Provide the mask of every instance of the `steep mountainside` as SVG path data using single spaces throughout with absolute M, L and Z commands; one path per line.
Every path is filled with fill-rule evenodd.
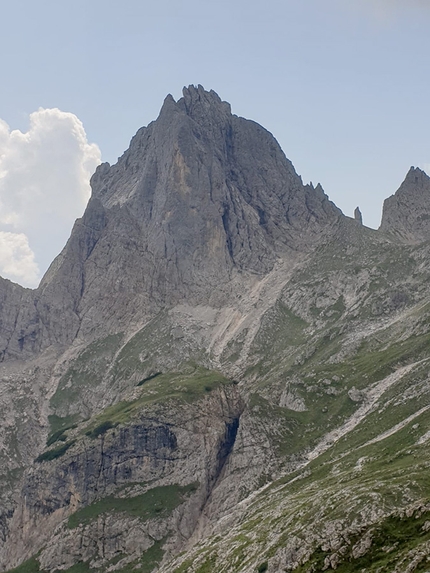
M 157 120 L 139 131 L 116 165 L 102 164 L 92 179 L 92 196 L 83 218 L 77 221 L 67 244 L 34 292 L 0 280 L 0 428 L 0 570 L 32 573 L 40 571 L 174 573 L 313 571 L 425 572 L 430 566 L 430 509 L 429 454 L 430 230 L 426 228 L 428 176 L 412 169 L 397 193 L 386 201 L 380 231 L 374 231 L 343 215 L 319 187 L 305 186 L 271 134 L 253 122 L 231 114 L 230 106 L 214 93 L 190 86 L 177 103 L 168 95 Z
M 224 304 L 240 288 L 230 285 L 237 273 L 260 276 L 270 271 L 278 257 L 292 251 L 306 252 L 337 223 L 342 214 L 328 199 L 320 187 L 305 186 L 271 134 L 255 123 L 232 115 L 229 106 L 214 93 L 190 86 L 177 103 L 168 95 L 156 122 L 138 131 L 130 146 L 114 167 L 103 163 L 92 179 L 93 195 L 82 220 L 77 221 L 67 246 L 50 268 L 38 289 L 29 298 L 28 308 L 23 316 L 21 304 L 9 302 L 1 350 L 6 357 L 28 356 L 53 344 L 66 345 L 79 337 L 97 336 L 143 323 L 161 309 L 179 302 Z

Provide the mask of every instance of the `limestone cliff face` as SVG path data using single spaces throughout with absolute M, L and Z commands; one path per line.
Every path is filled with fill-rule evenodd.
M 383 211 L 380 229 L 382 231 L 389 232 L 411 243 L 417 243 L 430 240 L 430 177 L 423 171 L 418 168 L 411 167 L 404 181 L 396 193 L 384 201 Z
M 193 405 L 173 398 L 170 403 L 150 404 L 124 426 L 113 428 L 99 426 L 87 435 L 69 429 L 67 443 L 58 442 L 65 452 L 51 459 L 40 459 L 26 475 L 19 504 L 11 524 L 12 532 L 5 552 L 0 551 L 0 563 L 15 566 L 40 551 L 41 568 L 45 570 L 68 568 L 79 560 L 106 567 L 112 558 L 121 556 L 123 567 L 155 544 L 169 540 L 169 553 L 182 547 L 195 531 L 202 510 L 223 473 L 235 441 L 244 404 L 235 385 L 219 386 Z M 106 510 L 116 515 L 106 521 Z
M 168 95 L 156 121 L 138 131 L 129 148 L 113 167 L 106 164 L 99 167 L 92 180 L 93 196 L 83 221 L 76 229 L 56 268 L 49 272 L 41 286 L 57 282 L 62 286 L 72 267 L 77 276 L 72 282 L 79 300 L 77 312 L 81 319 L 80 334 L 116 320 L 124 324 L 138 317 L 147 317 L 160 309 L 183 302 L 221 306 L 234 294 L 232 279 L 238 273 L 263 276 L 271 270 L 276 259 L 288 250 L 306 252 L 337 223 L 342 214 L 327 198 L 321 188 L 305 186 L 271 134 L 255 123 L 232 115 L 229 105 L 212 92 L 190 86 L 177 103 Z
M 230 107 L 215 92 L 189 86 L 177 103 L 168 95 L 157 120 L 137 132 L 129 148 L 114 166 L 102 164 L 92 179 L 92 197 L 83 218 L 77 221 L 66 247 L 52 265 L 36 292 L 22 294 L 18 287 L 1 287 L 4 298 L 16 292 L 10 308 L 6 335 L 0 349 L 4 356 L 28 355 L 54 344 L 65 346 L 77 337 L 96 336 L 102 332 L 122 330 L 133 322 L 145 321 L 161 308 L 183 302 L 222 306 L 235 290 L 230 283 L 237 274 L 264 276 L 271 270 L 277 258 L 287 251 L 307 252 L 324 236 L 331 233 L 342 214 L 328 199 L 321 187 L 305 186 L 271 134 L 257 124 L 231 114 Z
M 128 150 L 114 167 L 101 166 L 93 179 L 93 195 L 101 200 L 105 207 L 126 206 L 139 223 L 146 250 L 166 267 L 160 270 L 178 290 L 184 282 L 188 289 L 210 283 L 211 287 L 222 279 L 228 279 L 233 267 L 262 274 L 272 269 L 274 257 L 287 245 L 305 250 L 313 240 L 313 233 L 321 233 L 326 226 L 336 222 L 341 213 L 327 198 L 321 188 L 305 187 L 271 134 L 255 123 L 231 114 L 230 106 L 214 93 L 190 86 L 177 103 L 168 95 L 157 120 L 135 135 Z

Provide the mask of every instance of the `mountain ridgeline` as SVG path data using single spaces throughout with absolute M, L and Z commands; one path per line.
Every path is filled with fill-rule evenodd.
M 136 133 L 128 149 L 115 165 L 101 164 L 92 178 L 92 195 L 83 217 L 76 222 L 66 246 L 33 292 L 0 278 L 0 570 L 21 573 L 86 572 L 188 573 L 317 572 L 425 572 L 430 566 L 430 484 L 428 480 L 430 429 L 430 388 L 428 378 L 430 331 L 430 177 L 413 167 L 396 193 L 385 201 L 380 230 L 363 227 L 358 207 L 354 219 L 344 216 L 319 186 L 305 185 L 270 133 L 254 122 L 236 116 L 215 92 L 190 85 L 177 102 L 168 95 L 156 120 Z

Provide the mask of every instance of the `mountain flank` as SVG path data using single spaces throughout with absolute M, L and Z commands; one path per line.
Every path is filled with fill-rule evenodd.
M 304 185 L 272 135 L 256 123 L 236 116 L 215 92 L 189 85 L 178 102 L 168 95 L 156 120 L 138 131 L 116 165 L 102 164 L 92 178 L 92 196 L 83 217 L 76 222 L 68 242 L 34 292 L 0 278 L 0 570 L 17 573 L 92 572 L 184 573 L 371 572 L 425 572 L 430 561 L 430 486 L 428 482 L 430 426 L 429 346 L 430 340 L 430 246 L 427 226 L 429 177 L 413 167 L 397 192 L 386 201 L 379 231 L 364 227 L 358 207 L 353 218 L 345 217 L 319 186 Z
M 413 243 L 417 243 L 428 240 L 430 236 L 430 178 L 425 172 L 418 168 L 411 167 L 404 181 L 396 193 L 384 201 L 383 211 L 380 230 L 391 233 L 406 241 Z

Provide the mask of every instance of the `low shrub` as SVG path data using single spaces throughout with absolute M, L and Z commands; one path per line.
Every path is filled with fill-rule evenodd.
M 153 374 L 152 374 L 140 381 L 137 385 L 137 386 L 141 386 L 145 383 L 161 375 L 163 373 L 161 372 L 157 372 Z
M 51 461 L 60 457 L 65 454 L 68 449 L 77 441 L 73 440 L 53 449 L 44 452 L 38 456 L 35 460 L 36 462 L 40 463 L 44 461 Z
M 86 435 L 93 439 L 98 437 L 99 436 L 104 434 L 110 429 L 115 428 L 118 424 L 119 423 L 114 423 L 109 420 L 103 422 L 91 430 L 87 431 Z

